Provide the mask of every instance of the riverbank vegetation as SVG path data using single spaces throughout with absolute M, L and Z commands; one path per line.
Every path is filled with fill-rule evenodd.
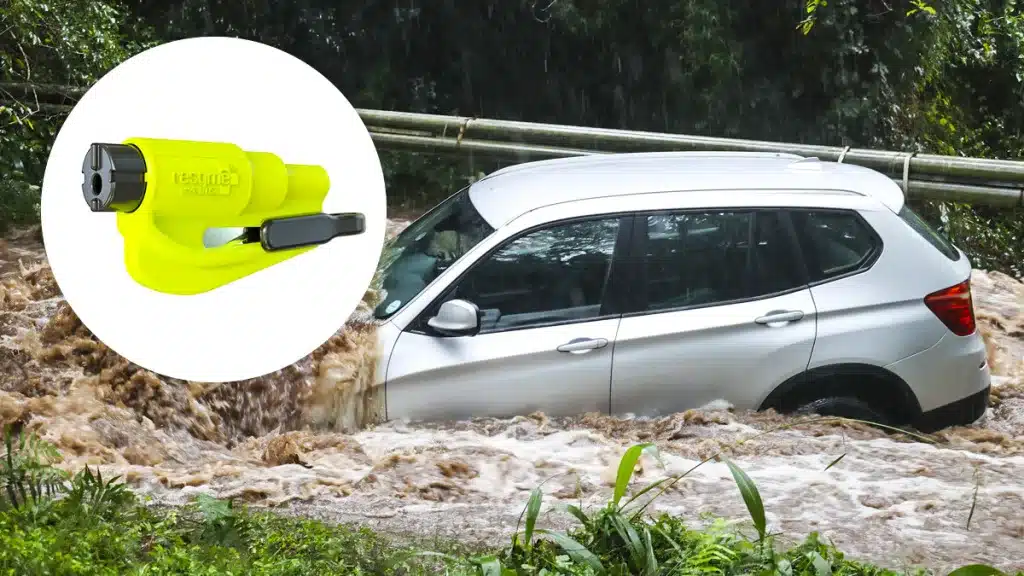
M 698 530 L 667 514 L 652 518 L 644 513 L 653 498 L 682 476 L 667 478 L 630 492 L 634 467 L 644 451 L 657 452 L 652 444 L 630 446 L 619 463 L 612 496 L 604 507 L 589 512 L 570 504 L 564 511 L 579 520 L 579 527 L 565 534 L 538 527 L 543 495 L 540 486 L 531 493 L 518 528 L 503 551 L 468 551 L 455 543 L 429 549 L 402 544 L 364 528 L 340 526 L 253 510 L 201 494 L 189 507 L 173 508 L 149 506 L 117 478 L 106 478 L 96 469 L 85 468 L 71 476 L 54 466 L 60 456 L 51 445 L 30 434 L 6 433 L 0 460 L 0 574 L 116 575 L 300 575 L 439 574 L 491 576 L 562 575 L 588 576 L 665 575 L 674 574 L 785 576 L 887 576 L 906 573 L 868 565 L 846 558 L 841 551 L 813 533 L 797 546 L 781 546 L 770 531 L 757 486 L 738 465 L 723 459 L 750 514 L 750 533 L 720 519 Z M 956 576 L 1004 576 L 997 568 L 971 564 L 952 573 Z M 927 575 L 923 569 L 908 574 Z

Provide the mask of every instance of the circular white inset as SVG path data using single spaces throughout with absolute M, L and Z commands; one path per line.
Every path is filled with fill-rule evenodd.
M 228 38 L 194 38 L 161 45 L 129 59 L 100 79 L 72 110 L 55 140 L 45 171 L 40 207 L 46 255 L 64 297 L 86 326 L 110 348 L 140 366 L 169 377 L 206 382 L 224 382 L 254 378 L 282 368 L 303 358 L 333 335 L 356 309 L 374 275 L 385 237 L 386 199 L 382 168 L 370 135 L 353 107 L 331 82 L 300 60 L 277 49 L 254 42 Z M 92 143 L 119 144 L 130 137 L 233 143 L 248 152 L 270 152 L 289 164 L 319 165 L 327 171 L 332 186 L 322 206 L 325 213 L 353 212 L 365 214 L 365 232 L 336 238 L 328 243 L 207 292 L 184 296 L 157 292 L 134 281 L 126 269 L 123 238 L 117 228 L 117 213 L 92 212 L 83 197 L 83 160 Z

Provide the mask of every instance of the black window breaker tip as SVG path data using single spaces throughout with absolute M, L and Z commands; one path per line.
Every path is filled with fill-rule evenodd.
M 259 229 L 259 241 L 265 251 L 275 251 L 324 244 L 338 237 L 356 235 L 365 232 L 365 216 L 359 213 L 341 213 L 337 214 L 317 214 L 273 219 L 265 221 Z

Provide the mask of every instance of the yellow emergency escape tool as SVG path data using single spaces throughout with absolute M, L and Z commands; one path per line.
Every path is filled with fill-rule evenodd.
M 163 293 L 185 295 L 204 293 L 310 250 L 337 237 L 361 234 L 365 229 L 364 215 L 357 213 L 324 214 L 321 207 L 331 185 L 327 172 L 320 166 L 286 164 L 272 153 L 244 151 L 234 144 L 139 138 L 131 138 L 120 144 L 92 144 L 83 161 L 83 195 L 92 212 L 116 212 L 117 227 L 124 240 L 124 262 L 130 276 L 141 285 Z M 219 247 L 206 247 L 203 236 L 209 229 L 240 228 L 245 232 Z

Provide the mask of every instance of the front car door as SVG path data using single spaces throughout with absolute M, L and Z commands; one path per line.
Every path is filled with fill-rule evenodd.
M 754 409 L 776 385 L 806 370 L 815 340 L 816 312 L 787 213 L 779 209 L 732 209 L 650 213 L 639 216 L 634 226 L 636 260 L 629 308 L 622 318 L 614 351 L 611 412 L 654 415 L 701 407 L 721 399 L 740 409 Z
M 398 338 L 387 369 L 387 400 L 389 417 L 435 420 L 482 416 L 501 417 L 540 411 L 553 416 L 608 410 L 613 345 L 619 323 L 619 286 L 614 273 L 630 243 L 633 216 L 612 215 L 544 224 L 514 235 L 477 260 L 411 322 Z M 470 301 L 482 311 L 481 331 L 473 336 L 447 337 L 434 333 L 426 324 L 443 302 L 455 299 Z

